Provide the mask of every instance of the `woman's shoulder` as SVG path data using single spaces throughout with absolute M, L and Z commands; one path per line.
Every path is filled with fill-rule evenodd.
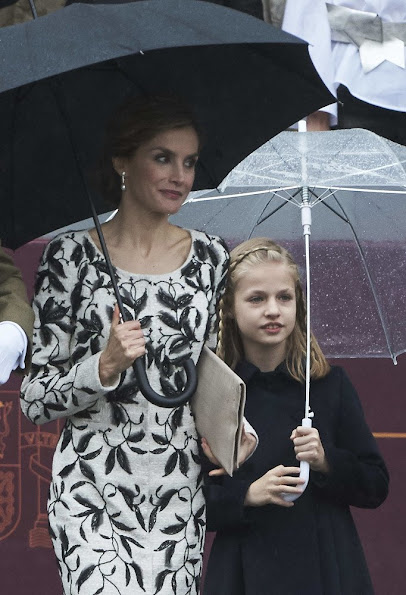
M 224 240 L 216 235 L 210 234 L 199 230 L 191 229 L 187 231 L 191 234 L 194 251 L 198 256 L 202 249 L 205 253 L 205 248 L 209 251 L 214 250 L 218 255 L 221 261 L 229 261 L 229 250 Z
M 46 247 L 47 248 L 52 247 L 53 249 L 57 246 L 68 246 L 71 244 L 79 245 L 77 244 L 83 244 L 85 240 L 89 237 L 87 228 L 82 230 L 77 230 L 65 231 L 53 237 L 49 242 Z
M 41 260 L 43 264 L 53 262 L 56 260 L 67 265 L 70 261 L 78 263 L 78 253 L 88 253 L 92 246 L 87 229 L 77 231 L 67 231 L 59 234 L 50 240 L 44 249 L 43 255 Z

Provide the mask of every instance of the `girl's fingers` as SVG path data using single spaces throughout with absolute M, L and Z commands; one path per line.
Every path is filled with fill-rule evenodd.
M 286 485 L 293 484 L 291 485 L 301 484 L 305 482 L 305 481 L 303 478 L 297 477 L 283 476 L 285 477 L 281 478 L 281 483 L 278 485 Z

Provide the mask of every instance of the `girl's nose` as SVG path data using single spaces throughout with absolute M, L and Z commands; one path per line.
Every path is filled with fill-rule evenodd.
M 266 302 L 265 314 L 268 316 L 274 317 L 279 315 L 279 306 L 277 300 L 273 298 L 269 298 Z

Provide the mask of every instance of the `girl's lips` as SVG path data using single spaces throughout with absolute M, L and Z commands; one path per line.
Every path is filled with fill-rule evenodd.
M 265 325 L 261 327 L 266 333 L 271 334 L 276 334 L 281 331 L 281 329 L 284 327 L 281 325 L 278 324 L 274 325 Z

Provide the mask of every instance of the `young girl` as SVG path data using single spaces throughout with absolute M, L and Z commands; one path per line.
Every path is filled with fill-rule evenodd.
M 258 432 L 259 442 L 257 450 L 233 477 L 209 477 L 206 489 L 208 529 L 218 531 L 210 555 L 204 590 L 205 595 L 365 595 L 373 591 L 362 549 L 349 507 L 375 508 L 385 500 L 388 489 L 388 472 L 365 420 L 358 397 L 343 369 L 329 366 L 315 338 L 311 337 L 311 406 L 314 416 L 312 428 L 300 427 L 304 409 L 305 304 L 297 267 L 287 251 L 268 239 L 256 238 L 243 243 L 232 251 L 228 283 L 220 305 L 220 321 L 218 355 L 243 378 L 247 386 L 246 416 Z M 295 502 L 284 501 L 283 493 L 301 494 L 301 482 L 298 478 L 299 461 L 307 461 L 311 468 L 309 486 Z

